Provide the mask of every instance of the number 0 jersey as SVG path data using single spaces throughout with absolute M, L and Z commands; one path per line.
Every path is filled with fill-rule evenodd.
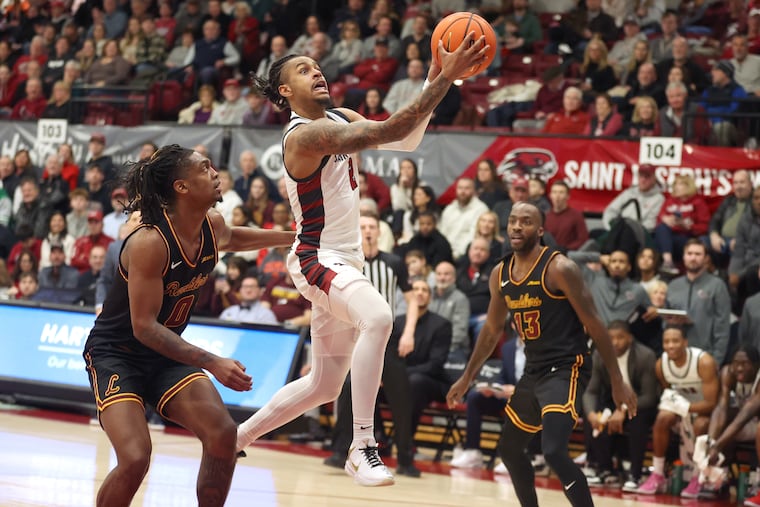
M 218 255 L 214 233 L 207 215 L 201 227 L 200 246 L 196 257 L 192 260 L 184 252 L 168 215 L 164 212 L 164 219 L 158 225 L 142 225 L 137 229 L 151 227 L 158 231 L 167 247 L 167 261 L 163 269 L 163 302 L 156 320 L 179 335 L 184 331 L 197 301 L 201 287 L 207 282 L 209 275 L 217 263 Z M 120 251 L 118 269 L 104 303 L 102 312 L 97 319 L 85 346 L 86 350 L 94 346 L 103 345 L 116 346 L 134 353 L 156 354 L 153 350 L 144 345 L 134 337 L 131 321 L 128 291 L 128 272 L 122 264 Z M 123 241 L 122 250 L 133 234 Z
M 341 260 L 361 270 L 364 260 L 361 245 L 359 222 L 359 196 L 356 167 L 352 154 L 332 154 L 324 156 L 315 172 L 305 178 L 296 179 L 286 170 L 285 182 L 296 225 L 297 234 L 292 251 L 297 255 L 301 272 L 311 285 L 317 285 L 327 293 L 334 273 L 326 267 L 327 259 Z M 282 140 L 283 152 L 289 135 L 298 127 L 312 121 L 293 113 Z M 338 111 L 329 110 L 325 113 L 329 120 L 345 124 L 349 123 L 348 119 Z
M 526 368 L 535 370 L 575 362 L 578 354 L 588 354 L 587 338 L 583 325 L 565 295 L 550 292 L 545 283 L 545 275 L 550 261 L 560 252 L 544 247 L 532 267 L 523 280 L 516 280 L 512 278 L 514 255 L 509 256 L 503 260 L 499 268 L 500 291 L 511 314 L 516 329 L 525 342 Z

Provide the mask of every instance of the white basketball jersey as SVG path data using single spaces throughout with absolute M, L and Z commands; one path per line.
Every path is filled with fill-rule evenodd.
M 321 264 L 328 259 L 345 262 L 361 269 L 364 261 L 359 224 L 359 196 L 357 167 L 352 154 L 333 154 L 324 157 L 316 171 L 306 178 L 294 179 L 286 167 L 285 183 L 297 227 L 297 234 L 292 251 L 298 256 L 302 272 L 312 284 L 322 285 L 318 279 L 320 268 L 314 263 Z M 284 135 L 282 143 L 283 155 L 288 137 L 297 127 L 312 121 L 293 113 Z M 340 123 L 350 123 L 343 115 L 329 109 L 325 114 L 330 120 Z
M 680 367 L 676 366 L 672 361 L 668 359 L 667 353 L 663 353 L 661 362 L 663 375 L 667 384 L 690 402 L 696 402 L 704 399 L 702 389 L 702 382 L 698 372 L 698 366 L 699 358 L 703 352 L 702 350 L 694 347 L 687 347 L 687 359 L 684 365 Z

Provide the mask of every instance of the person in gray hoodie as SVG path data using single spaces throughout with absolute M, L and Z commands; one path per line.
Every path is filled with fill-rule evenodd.
M 757 274 L 760 263 L 760 187 L 754 189 L 752 193 L 750 210 L 740 218 L 737 228 L 734 249 L 728 268 L 729 278 L 729 285 L 736 293 L 736 304 L 734 308 L 736 313 L 740 314 L 747 298 L 760 291 L 760 281 Z
M 728 351 L 731 307 L 731 303 L 728 289 L 723 280 L 707 271 L 708 254 L 706 245 L 696 238 L 692 238 L 685 244 L 683 258 L 686 274 L 671 281 L 668 287 L 668 304 L 671 309 L 685 310 L 689 314 L 685 317 L 666 317 L 666 320 L 680 320 L 685 324 L 690 324 L 687 329 L 687 337 L 689 345 L 706 351 L 713 356 L 718 365 L 722 365 Z
M 660 209 L 665 199 L 661 188 L 658 184 L 655 175 L 654 166 L 645 164 L 638 168 L 638 185 L 633 185 L 622 191 L 604 210 L 602 220 L 605 228 L 609 229 L 612 221 L 620 216 L 642 222 L 642 226 L 650 233 L 654 230 Z M 631 201 L 636 201 L 639 205 L 641 216 L 637 216 L 635 205 L 627 205 Z

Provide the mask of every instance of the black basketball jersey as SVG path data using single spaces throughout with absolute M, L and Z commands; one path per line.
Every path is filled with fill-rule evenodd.
M 164 217 L 158 225 L 142 225 L 138 228 L 151 227 L 158 231 L 167 246 L 168 259 L 163 271 L 163 300 L 157 321 L 179 335 L 184 331 L 197 301 L 200 289 L 207 281 L 218 260 L 218 255 L 215 236 L 208 215 L 202 224 L 200 246 L 196 257 L 191 260 L 183 251 L 168 215 L 164 211 Z M 103 344 L 113 345 L 139 353 L 151 350 L 134 337 L 131 321 L 128 293 L 128 272 L 122 264 L 120 251 L 117 274 L 104 302 L 102 313 L 98 317 L 91 331 L 86 347 Z M 124 241 L 123 249 L 134 232 Z
M 544 246 L 534 265 L 524 279 L 518 281 L 512 278 L 514 256 L 510 255 L 501 262 L 499 276 L 501 293 L 514 321 L 515 327 L 525 343 L 526 367 L 538 369 L 575 361 L 578 354 L 588 353 L 587 337 L 582 323 L 565 295 L 550 292 L 544 282 L 547 267 L 550 262 L 559 252 Z

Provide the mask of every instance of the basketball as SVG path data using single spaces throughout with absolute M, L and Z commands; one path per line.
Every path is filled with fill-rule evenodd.
M 491 63 L 496 55 L 497 41 L 496 35 L 491 25 L 479 15 L 468 12 L 458 12 L 450 15 L 441 20 L 436 26 L 431 37 L 431 48 L 433 57 L 436 63 L 440 65 L 440 60 L 438 54 L 438 41 L 442 39 L 445 51 L 453 52 L 459 47 L 468 33 L 474 31 L 474 41 L 478 40 L 481 36 L 485 35 L 485 44 L 490 46 L 486 54 L 486 58 L 481 64 L 473 66 L 458 78 L 465 79 L 484 71 Z

